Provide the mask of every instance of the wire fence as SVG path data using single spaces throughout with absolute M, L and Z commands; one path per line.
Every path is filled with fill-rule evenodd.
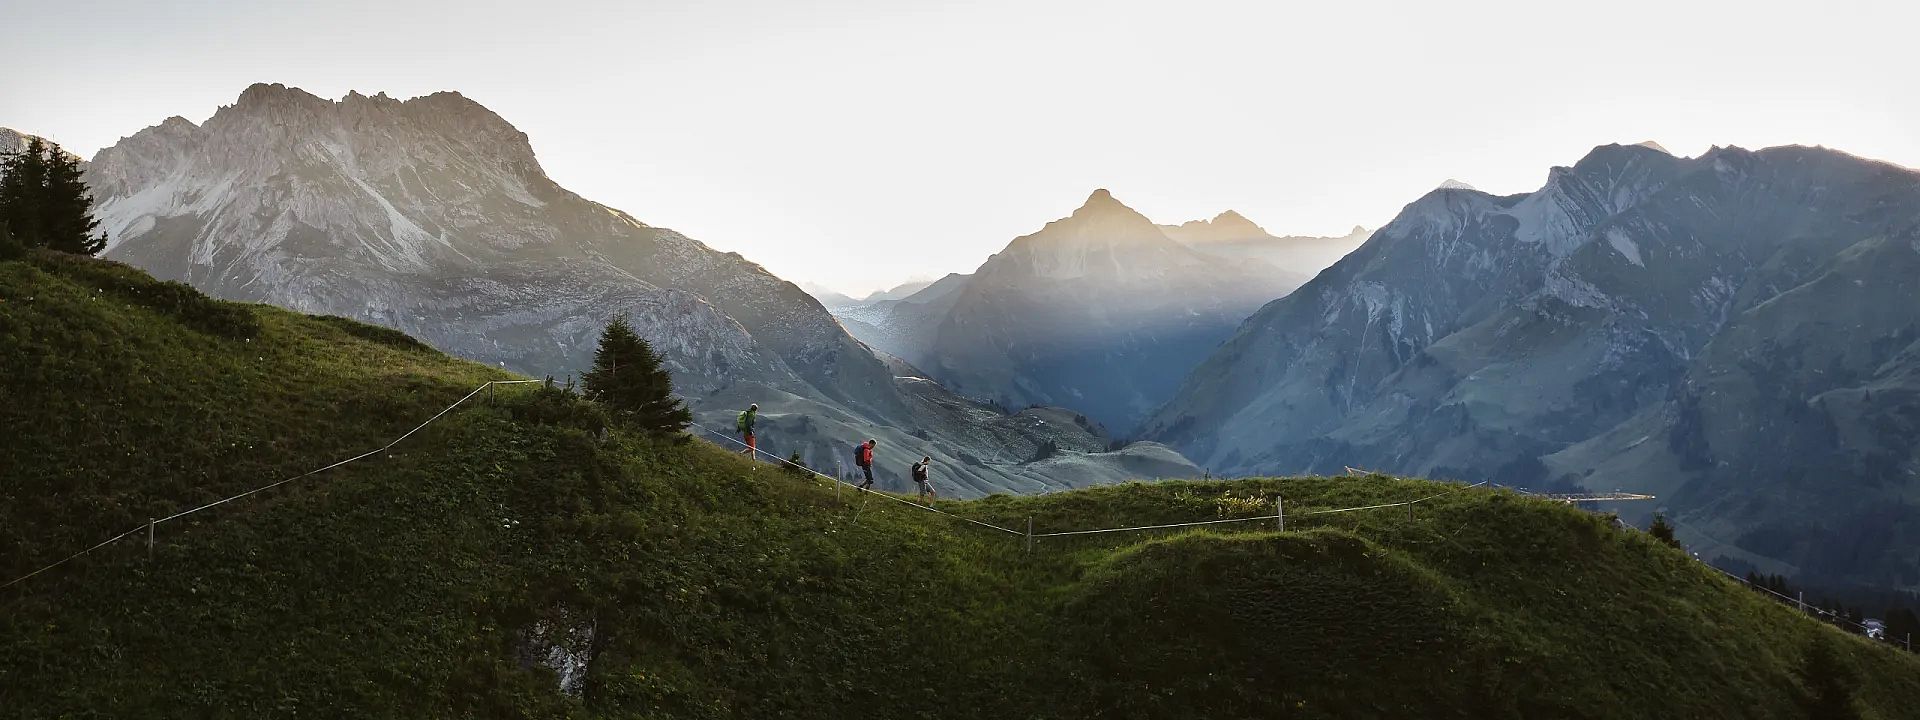
M 1805 601 L 1803 592 L 1799 597 L 1789 596 L 1702 560 L 1700 562 L 1715 571 L 1748 587 L 1762 592 L 1774 599 L 1797 608 L 1811 617 L 1830 619 L 1859 630 L 1859 634 L 1874 637 L 1874 629 L 1860 622 L 1855 622 L 1840 611 L 1821 607 L 1817 604 L 1810 604 Z M 1910 633 L 1902 642 L 1908 651 L 1912 651 L 1912 641 Z M 1882 636 L 1876 639 L 1893 642 L 1894 638 L 1884 636 L 1885 629 L 1881 628 Z
M 1283 531 L 1285 518 L 1283 498 L 1275 496 L 1275 514 L 1199 521 L 1034 533 L 1030 517 L 1026 533 L 948 512 L 924 504 L 912 502 L 892 494 L 861 487 L 747 444 L 730 434 L 719 432 L 698 423 L 689 423 L 701 430 L 779 463 L 787 465 L 825 481 L 882 497 L 890 500 L 1011 535 L 1025 537 L 1029 553 L 1037 539 L 1158 530 L 1251 522 L 1272 522 Z M 1419 505 L 1463 490 L 1492 485 L 1488 480 L 1471 484 L 1459 484 L 1441 492 L 1408 501 L 1297 512 L 1293 517 L 1306 517 Z M 1765 592 L 1781 601 L 1797 605 L 1804 612 L 1810 607 L 1801 599 L 1789 597 L 1702 561 L 1708 567 L 1742 584 Z M 1831 617 L 1859 629 L 1862 635 L 1870 634 L 1867 625 L 1854 622 L 1843 615 L 1815 607 L 1819 614 Z M 1526 495 L 1567 502 L 1589 499 L 1536 493 L 1516 488 L 1494 485 Z M 1594 500 L 1623 499 L 1654 499 L 1651 495 L 1609 496 L 1590 498 Z M 1904 640 L 1909 651 L 1913 648 L 1909 637 Z M 1891 642 L 1893 638 L 1881 638 Z
M 1024 532 L 953 513 L 892 494 L 853 484 L 747 444 L 730 434 L 720 432 L 691 421 L 692 426 L 750 451 L 835 485 L 836 490 L 849 487 L 856 491 L 1002 533 L 1024 538 L 1029 552 L 1035 539 L 1171 529 L 1239 523 L 1272 521 L 1282 530 L 1286 519 L 1282 497 L 1275 496 L 1275 514 L 1199 521 L 1034 533 L 1031 517 Z M 484 383 L 461 398 L 382 446 L 300 474 L 149 521 L 0 585 L 1 591 L 145 530 L 151 550 L 157 526 L 322 473 L 388 451 L 492 386 L 536 383 L 542 380 L 497 380 Z M 1295 517 L 1314 516 L 1410 506 L 1428 502 L 1462 490 L 1488 485 L 1484 481 L 1469 485 L 1461 484 L 1438 493 L 1408 501 L 1300 512 Z M 1783 602 L 1794 604 L 1804 612 L 1808 607 L 1803 598 L 1790 597 L 1702 561 L 1706 566 L 1742 584 L 1762 591 Z M 1822 613 L 1869 634 L 1870 628 L 1839 614 L 1816 608 Z
M 955 514 L 926 505 L 909 501 L 896 495 L 852 484 L 746 443 L 730 434 L 719 432 L 695 422 L 689 423 L 696 428 L 774 461 L 810 474 L 820 479 L 892 500 L 910 506 L 1009 534 L 1027 538 L 1030 549 L 1033 540 L 1046 538 L 1143 531 L 1262 521 L 1275 522 L 1277 527 L 1284 529 L 1285 515 L 1281 497 L 1275 497 L 1275 514 L 1245 517 L 1148 525 L 1034 533 L 1030 517 L 1026 533 L 1016 530 Z M 1462 490 L 1485 485 L 1485 481 L 1469 485 L 1459 485 L 1439 493 L 1409 501 L 1352 507 L 1327 509 L 1298 513 L 1296 517 L 1321 515 L 1416 505 Z
M 497 380 L 484 383 L 453 403 L 381 447 L 287 478 L 163 517 L 152 519 L 129 530 L 0 585 L 0 591 L 65 564 L 144 530 L 148 532 L 148 546 L 152 547 L 157 526 L 237 500 L 340 467 L 389 450 L 487 389 L 496 385 L 510 385 L 543 382 L 539 380 Z
M 1019 531 L 947 512 L 934 507 L 914 502 L 892 494 L 865 488 L 825 474 L 801 464 L 749 445 L 729 434 L 719 432 L 691 420 L 689 424 L 715 436 L 750 450 L 757 455 L 763 455 L 777 463 L 784 464 L 839 486 L 850 487 L 857 491 L 874 495 L 903 504 L 1009 534 L 1024 535 Z

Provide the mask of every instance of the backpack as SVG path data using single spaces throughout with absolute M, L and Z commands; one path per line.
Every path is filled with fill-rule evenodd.
M 911 466 L 910 475 L 915 481 L 924 483 L 928 481 L 928 465 L 917 462 Z
M 750 424 L 748 413 L 743 411 L 738 416 L 736 422 L 736 430 L 742 433 L 747 433 L 750 429 Z
M 864 467 L 870 464 L 871 460 L 869 455 L 867 455 L 867 449 L 864 443 L 857 443 L 854 447 L 854 457 L 856 466 Z

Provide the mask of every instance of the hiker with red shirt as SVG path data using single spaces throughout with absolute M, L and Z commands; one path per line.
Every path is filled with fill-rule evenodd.
M 864 490 L 872 487 L 874 483 L 873 470 L 873 451 L 877 443 L 877 439 L 869 439 L 863 443 L 856 446 L 855 453 L 855 464 L 863 471 L 864 481 L 859 487 Z

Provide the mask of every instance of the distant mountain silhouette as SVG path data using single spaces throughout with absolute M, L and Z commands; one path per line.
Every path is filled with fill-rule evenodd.
M 1171 394 L 1180 379 L 1255 308 L 1286 293 L 1303 279 L 1268 265 L 1200 251 L 1169 238 L 1167 232 L 1102 189 L 1094 192 L 1069 216 L 1014 240 L 970 275 L 950 275 L 912 296 L 840 315 L 858 338 L 907 360 L 962 394 L 990 399 L 1005 406 L 1054 405 L 1076 409 L 1123 434 Z

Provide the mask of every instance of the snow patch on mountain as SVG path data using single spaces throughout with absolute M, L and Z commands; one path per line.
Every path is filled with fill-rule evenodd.
M 1611 227 L 1604 231 L 1603 235 L 1612 248 L 1634 265 L 1641 267 L 1646 267 L 1638 246 L 1623 228 Z

